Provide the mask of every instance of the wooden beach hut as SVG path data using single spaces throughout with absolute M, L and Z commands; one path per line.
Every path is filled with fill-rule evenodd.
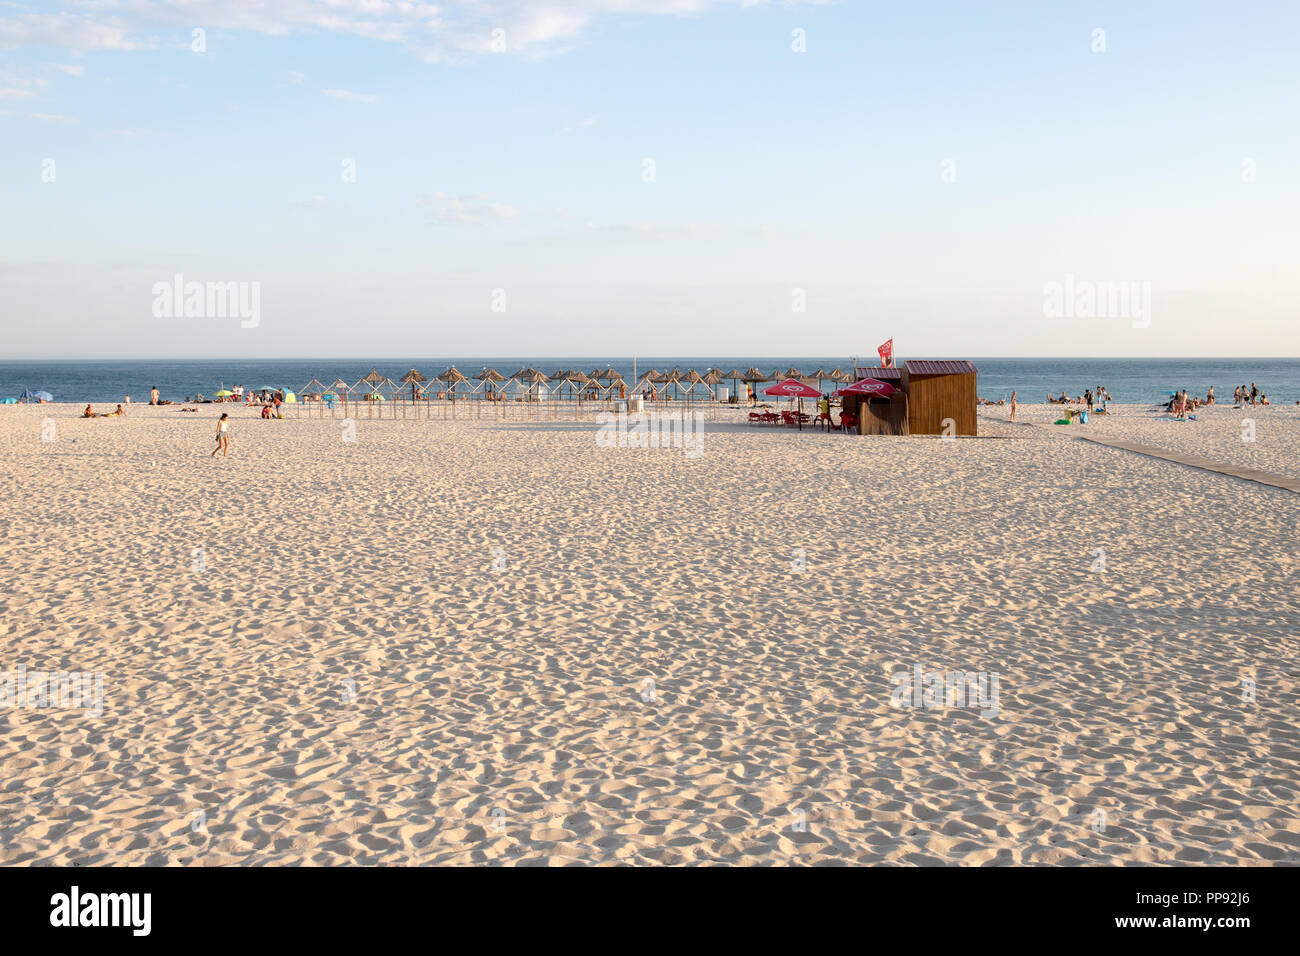
M 976 400 L 977 390 L 977 369 L 968 361 L 907 360 L 903 366 L 903 388 L 907 392 L 908 422 L 909 433 L 915 435 L 938 435 L 944 433 L 944 419 L 951 419 L 954 427 L 948 433 L 963 436 L 975 436 L 977 432 Z
M 875 378 L 901 388 L 902 396 L 894 395 L 886 405 L 875 399 L 861 403 L 863 414 L 859 416 L 859 431 L 863 434 L 943 435 L 945 420 L 951 419 L 953 424 L 949 434 L 974 437 L 977 433 L 976 399 L 977 389 L 977 369 L 971 362 L 963 360 L 907 360 L 897 367 L 855 367 L 855 379 Z M 905 414 L 897 407 L 901 404 L 905 407 Z
M 899 390 L 887 399 L 876 396 L 842 394 L 842 412 L 857 416 L 859 435 L 908 435 L 908 411 L 907 394 L 902 384 L 903 368 L 875 366 L 858 368 L 856 377 L 850 377 L 854 382 L 868 377 L 883 382 Z

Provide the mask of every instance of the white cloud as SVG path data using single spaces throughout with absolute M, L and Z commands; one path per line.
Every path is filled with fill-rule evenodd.
M 632 14 L 691 16 L 719 8 L 751 6 L 762 0 L 447 0 L 441 4 L 414 0 L 280 0 L 274 3 L 215 0 L 103 0 L 92 5 L 84 0 L 52 0 L 50 6 L 63 7 L 59 12 L 0 15 L 0 48 L 48 45 L 74 50 L 141 50 L 159 46 L 158 33 L 174 32 L 186 34 L 196 25 L 209 30 L 247 31 L 276 36 L 315 31 L 343 34 L 404 45 L 426 60 L 435 61 L 499 52 L 493 38 L 503 41 L 505 53 L 531 55 L 553 52 L 576 39 L 591 22 L 601 17 Z
M 321 91 L 327 96 L 352 102 L 367 103 L 372 103 L 377 101 L 378 97 L 372 94 L 364 94 L 346 90 L 336 89 L 326 89 Z
M 301 85 L 306 81 L 306 76 L 302 72 L 290 70 L 287 75 L 290 82 L 296 85 Z
M 77 51 L 94 50 L 140 50 L 152 48 L 155 44 L 150 40 L 129 38 L 130 28 L 116 17 L 101 18 L 91 14 L 64 13 L 21 13 L 11 17 L 0 18 L 0 49 L 49 45 Z
M 30 113 L 27 117 L 45 122 L 72 122 L 72 117 L 57 114 L 37 113 Z
M 52 64 L 53 68 L 75 77 L 81 77 L 84 72 L 84 66 L 78 65 L 56 63 Z
M 417 203 L 425 208 L 429 222 L 484 224 L 511 219 L 518 215 L 519 210 L 507 204 L 488 201 L 488 197 L 482 194 L 467 196 L 460 196 L 439 191 L 417 197 Z
M 36 95 L 28 90 L 9 87 L 0 88 L 0 99 L 12 99 L 28 97 L 33 97 Z

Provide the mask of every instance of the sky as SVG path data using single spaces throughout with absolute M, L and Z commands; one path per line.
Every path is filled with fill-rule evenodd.
M 0 355 L 27 357 L 348 357 L 356 355 L 867 355 L 890 336 L 907 356 L 1300 356 L 1300 3 L 1088 2 L 743 3 L 724 0 L 286 0 L 277 3 L 198 0 L 0 2 Z M 217 285 L 243 293 L 244 310 L 209 293 Z M 1052 310 L 1065 288 L 1073 308 Z

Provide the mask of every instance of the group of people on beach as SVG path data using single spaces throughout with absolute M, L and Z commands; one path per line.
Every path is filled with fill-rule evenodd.
M 1254 382 L 1249 387 L 1242 385 L 1234 389 L 1234 407 L 1249 405 L 1253 406 L 1262 405 L 1266 406 L 1271 404 L 1266 395 L 1262 394 Z M 1211 386 L 1211 396 L 1213 390 Z
M 1050 404 L 1086 404 L 1090 412 L 1096 406 L 1104 410 L 1107 403 L 1113 400 L 1107 389 L 1099 383 L 1095 390 L 1087 389 L 1081 396 L 1077 396 L 1071 399 L 1063 389 L 1059 397 L 1054 396 L 1048 393 L 1046 401 Z
M 82 415 L 83 418 L 110 417 L 120 417 L 125 415 L 123 404 L 119 403 L 116 407 L 115 411 L 108 413 L 96 413 L 90 404 L 87 405 Z

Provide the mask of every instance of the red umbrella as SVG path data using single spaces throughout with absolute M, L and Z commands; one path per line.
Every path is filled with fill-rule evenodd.
M 781 397 L 801 397 L 820 398 L 822 393 L 792 378 L 788 378 L 764 389 L 763 394 Z
M 858 394 L 871 396 L 888 397 L 899 390 L 888 383 L 872 378 L 864 378 L 834 393 L 838 396 L 849 394 Z
M 763 390 L 764 394 L 779 397 L 798 398 L 809 397 L 820 398 L 821 394 L 817 390 L 806 385 L 793 378 L 789 378 L 770 386 Z M 799 429 L 802 430 L 801 401 L 799 413 L 796 419 Z

